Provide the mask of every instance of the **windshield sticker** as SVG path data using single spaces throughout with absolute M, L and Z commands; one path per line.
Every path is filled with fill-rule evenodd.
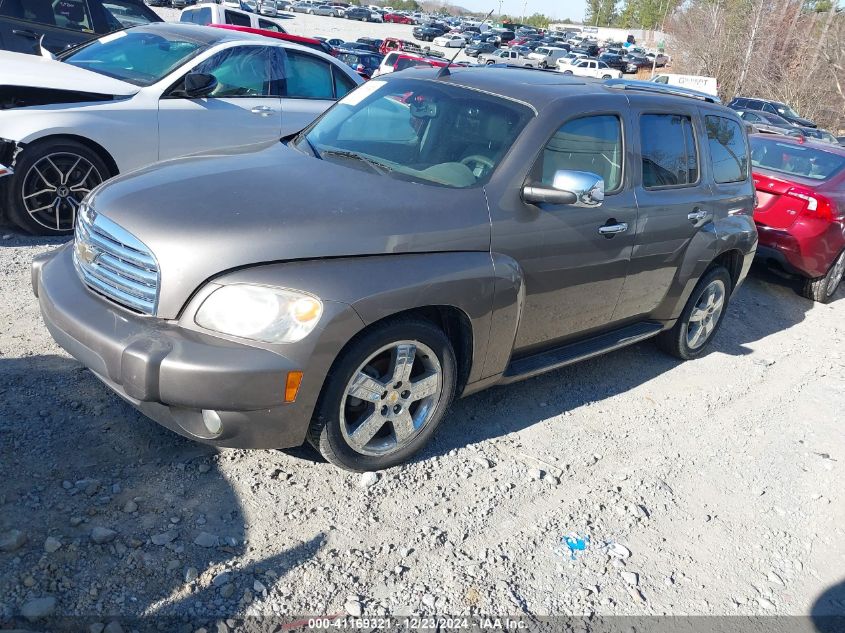
M 127 36 L 127 31 L 118 31 L 113 33 L 112 33 L 99 39 L 100 44 L 106 44 L 116 40 L 123 37 Z
M 384 81 L 371 80 L 366 83 L 361 85 L 356 89 L 349 93 L 338 102 L 341 104 L 355 106 L 374 93 L 387 82 Z

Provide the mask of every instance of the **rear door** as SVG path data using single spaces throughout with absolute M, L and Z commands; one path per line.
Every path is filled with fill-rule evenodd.
M 24 53 L 37 54 L 39 38 L 44 36 L 44 46 L 53 53 L 58 53 L 65 49 L 95 37 L 95 26 L 87 0 L 0 0 L 0 40 L 4 49 Z
M 644 95 L 631 94 L 631 123 L 639 147 L 635 191 L 640 214 L 630 271 L 615 317 L 624 319 L 649 315 L 661 304 L 688 260 L 687 250 L 699 251 L 713 242 L 713 209 L 710 184 L 700 168 L 700 158 L 703 154 L 702 146 L 706 141 L 695 99 L 656 100 Z
M 331 106 L 338 99 L 354 88 L 356 84 L 341 70 L 326 60 L 302 51 L 277 48 L 275 52 L 278 62 L 284 69 L 284 80 L 281 84 L 281 98 L 282 115 L 281 119 L 282 137 L 300 131 Z
M 281 137 L 281 101 L 279 93 L 283 72 L 276 63 L 272 53 L 275 47 L 257 46 L 235 46 L 218 52 L 195 66 L 192 71 L 212 74 L 218 79 L 218 86 L 209 97 L 196 99 L 174 96 L 172 88 L 159 100 L 159 160 L 217 149 L 270 141 Z

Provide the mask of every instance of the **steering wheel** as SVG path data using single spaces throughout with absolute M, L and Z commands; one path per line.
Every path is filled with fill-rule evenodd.
M 485 156 L 476 154 L 465 157 L 459 161 L 466 166 L 471 169 L 470 165 L 474 163 L 477 165 L 479 164 L 487 167 L 487 168 L 492 170 L 495 166 L 494 162 L 489 158 Z

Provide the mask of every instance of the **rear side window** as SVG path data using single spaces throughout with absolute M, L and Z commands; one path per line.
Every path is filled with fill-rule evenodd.
M 723 117 L 708 115 L 705 119 L 709 149 L 712 163 L 714 178 L 717 183 L 725 183 L 740 182 L 746 180 L 748 173 L 748 162 L 745 136 L 739 124 L 733 120 Z
M 106 17 L 112 30 L 148 24 L 151 20 L 149 14 L 145 11 L 146 7 L 142 7 L 132 2 L 128 2 L 125 0 L 103 0 L 102 5 L 105 10 Z
M 600 115 L 580 118 L 568 121 L 559 129 L 545 147 L 540 160 L 542 165 L 535 175 L 544 185 L 551 186 L 556 170 L 573 170 L 595 173 L 604 179 L 606 191 L 611 192 L 616 190 L 621 186 L 623 151 L 621 119 L 614 115 Z
M 268 20 L 260 19 L 259 18 L 258 23 L 259 28 L 270 31 L 285 33 L 286 31 L 276 23 Z
M 690 118 L 686 116 L 670 114 L 643 114 L 640 120 L 640 126 L 642 157 L 642 179 L 644 188 L 654 188 L 692 185 L 698 181 L 698 167 L 696 146 Z
M 292 51 L 286 51 L 287 55 L 286 90 L 283 96 L 290 98 L 321 99 L 334 100 L 334 81 L 330 64 L 310 55 Z
M 233 11 L 226 10 L 224 15 L 225 17 L 225 23 L 233 25 L 250 27 L 250 19 L 248 15 L 241 14 Z
M 337 67 L 333 66 L 332 69 L 334 80 L 335 98 L 340 99 L 357 86 L 357 85 Z

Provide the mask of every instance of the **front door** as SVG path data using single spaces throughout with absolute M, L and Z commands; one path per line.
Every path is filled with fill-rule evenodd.
M 624 164 L 623 117 L 620 111 L 580 115 L 561 124 L 546 144 L 529 176 L 529 180 L 550 186 L 557 170 L 571 170 L 595 173 L 604 179 L 606 195 L 603 205 L 594 209 L 563 205 L 519 203 L 515 210 L 494 210 L 492 251 L 508 255 L 517 261 L 524 276 L 525 302 L 515 341 L 514 352 L 525 354 L 607 327 L 610 323 L 626 277 L 637 223 L 637 209 Z
M 180 88 L 179 82 L 159 100 L 159 159 L 163 160 L 223 148 L 240 146 L 269 141 L 281 138 L 281 102 L 278 85 L 282 73 L 272 61 L 270 46 L 240 46 L 222 50 L 196 66 L 192 72 L 213 74 L 219 83 L 207 98 L 183 98 L 173 93 Z

